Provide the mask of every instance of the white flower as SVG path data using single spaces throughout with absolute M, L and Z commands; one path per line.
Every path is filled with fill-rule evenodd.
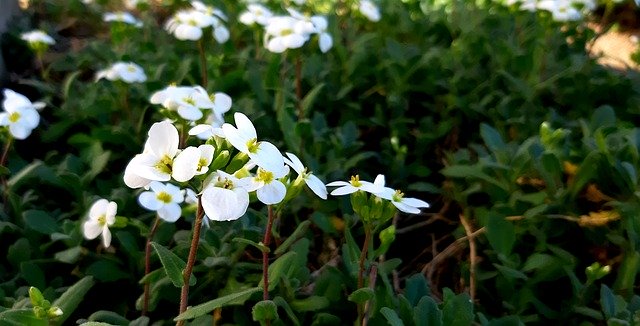
M 175 13 L 174 16 L 169 19 L 165 25 L 165 29 L 171 33 L 177 38 L 181 40 L 193 40 L 191 41 L 199 40 L 202 36 L 202 29 L 212 24 L 214 18 L 201 12 L 194 10 L 182 10 Z
M 177 156 L 173 162 L 173 171 L 172 175 L 174 179 L 181 182 L 188 181 L 196 175 L 201 175 L 208 172 L 208 168 L 212 161 L 215 148 L 211 145 L 204 144 L 196 148 L 191 146 L 185 149 Z
M 21 39 L 31 44 L 39 44 L 37 43 L 50 45 L 55 44 L 55 42 L 53 38 L 44 32 L 40 30 L 34 30 L 29 32 L 23 33 L 21 35 Z
M 228 19 L 226 15 L 220 10 L 212 6 L 205 5 L 205 4 L 200 1 L 194 0 L 196 1 L 191 1 L 191 5 L 195 10 L 203 13 L 210 16 L 215 16 L 225 21 L 229 20 Z
M 142 27 L 142 22 L 136 18 L 131 14 L 127 12 L 108 12 L 103 15 L 103 20 L 106 22 L 119 22 L 135 26 L 136 27 Z
M 279 203 L 286 197 L 286 186 L 280 181 L 278 179 L 282 178 L 288 174 L 289 168 L 283 165 L 282 168 L 274 172 L 269 171 L 259 167 L 257 170 L 256 174 L 252 179 L 252 184 L 248 190 L 251 191 L 256 190 L 257 198 L 263 203 L 267 205 L 271 205 Z
M 368 0 L 360 0 L 359 10 L 365 17 L 371 21 L 376 22 L 380 20 L 381 16 L 379 9 L 374 3 Z
M 171 110 L 176 110 L 183 119 L 194 121 L 198 120 L 203 117 L 202 109 L 214 109 L 215 111 L 216 106 L 202 86 L 189 87 L 185 86 L 170 86 L 151 95 L 150 102 L 153 104 L 160 104 Z
M 199 162 L 201 155 L 199 149 L 194 147 L 189 147 L 180 152 L 178 148 L 179 138 L 177 129 L 168 120 L 153 124 L 148 133 L 149 137 L 145 145 L 143 153 L 136 155 L 128 164 L 124 174 L 124 178 L 125 184 L 131 188 L 147 187 L 151 181 L 168 181 L 173 177 L 176 181 L 185 182 L 191 179 L 197 171 Z
M 236 220 L 246 213 L 249 203 L 249 195 L 247 189 L 249 182 L 249 178 L 239 179 L 222 171 L 218 171 L 212 175 L 212 180 L 202 193 L 202 205 L 206 215 L 213 221 L 225 221 Z
M 574 21 L 582 19 L 582 15 L 578 9 L 574 7 L 573 1 L 563 0 L 543 0 L 538 3 L 537 8 L 551 12 L 552 16 L 554 20 L 563 22 L 566 21 Z
M 114 224 L 117 210 L 117 205 L 115 202 L 104 199 L 98 199 L 91 207 L 89 213 L 88 220 L 83 223 L 83 233 L 85 237 L 90 240 L 97 238 L 101 233 L 102 236 L 104 247 L 109 247 L 111 242 L 111 233 L 108 227 Z
M 260 4 L 249 4 L 246 11 L 240 14 L 239 19 L 240 22 L 246 25 L 252 25 L 256 23 L 263 26 L 267 25 L 269 18 L 273 17 L 273 13 L 269 9 L 264 6 Z
M 232 125 L 227 123 L 223 124 L 222 128 L 226 139 L 230 143 L 239 151 L 248 155 L 251 160 L 257 165 L 268 171 L 275 172 L 280 171 L 284 164 L 283 156 L 277 148 L 271 143 L 264 141 L 258 141 L 255 128 L 250 120 L 244 114 L 237 112 L 234 116 L 237 128 Z
M 151 191 L 147 191 L 140 194 L 138 198 L 140 205 L 149 210 L 153 211 L 157 211 L 158 216 L 162 219 L 168 222 L 175 222 L 181 215 L 181 207 L 178 205 L 184 201 L 184 195 L 178 187 L 169 183 L 165 184 L 155 181 L 154 181 L 149 184 Z
M 295 170 L 298 174 L 298 178 L 301 178 L 314 193 L 321 198 L 327 200 L 327 192 L 325 184 L 317 177 L 305 167 L 296 155 L 287 152 L 286 155 L 289 156 L 284 158 L 285 163 Z
M 145 82 L 147 78 L 144 71 L 142 67 L 132 62 L 117 62 L 106 69 L 98 71 L 96 75 L 96 81 L 102 78 L 105 78 L 112 81 L 120 80 L 127 83 L 140 83 Z
M 27 138 L 31 133 L 34 128 L 36 128 L 39 123 L 40 117 L 36 110 L 45 107 L 44 103 L 38 102 L 33 103 L 26 97 L 9 89 L 5 89 L 4 92 L 3 108 L 5 112 L 0 112 L 0 126 L 8 126 L 11 134 L 14 138 L 21 140 Z
M 335 181 L 328 184 L 325 186 L 335 187 L 339 187 L 335 189 L 329 194 L 334 196 L 350 194 L 356 192 L 360 190 L 373 194 L 378 194 L 384 191 L 384 175 L 378 175 L 373 183 L 366 181 L 361 181 L 358 174 L 354 176 L 352 176 L 349 182 L 341 181 Z
M 308 34 L 304 33 L 306 24 L 300 24 L 301 20 L 288 16 L 277 16 L 269 19 L 265 34 L 265 45 L 268 50 L 275 53 L 281 53 L 289 49 L 293 49 L 301 47 L 308 40 Z
M 379 197 L 385 199 L 390 200 L 393 205 L 401 211 L 406 213 L 415 214 L 421 213 L 419 208 L 427 208 L 430 206 L 427 202 L 414 198 L 405 198 L 403 193 L 399 190 L 395 190 L 384 186 L 384 190 L 380 193 L 375 195 Z
M 229 31 L 224 25 L 220 24 L 213 26 L 213 36 L 215 40 L 219 43 L 224 43 L 228 40 L 230 36 L 230 32 Z

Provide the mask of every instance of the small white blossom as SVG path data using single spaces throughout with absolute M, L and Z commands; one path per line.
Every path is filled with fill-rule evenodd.
M 258 141 L 255 128 L 246 115 L 236 112 L 234 116 L 237 128 L 232 125 L 227 123 L 223 124 L 222 128 L 226 139 L 230 143 L 239 151 L 248 155 L 251 160 L 257 165 L 268 171 L 275 172 L 280 171 L 284 165 L 283 157 L 279 150 L 271 143 L 264 141 Z
M 401 211 L 406 213 L 415 214 L 421 213 L 419 208 L 428 208 L 429 204 L 427 202 L 414 198 L 408 198 L 404 197 L 404 193 L 399 190 L 395 190 L 384 186 L 384 190 L 380 193 L 375 195 L 379 197 L 385 199 L 390 200 L 393 205 Z
M 23 33 L 21 35 L 21 39 L 33 45 L 42 44 L 50 45 L 55 44 L 55 42 L 53 38 L 44 32 L 40 30 L 34 30 L 29 32 Z
M 142 22 L 136 18 L 131 14 L 127 12 L 108 12 L 103 15 L 103 20 L 106 22 L 119 22 L 123 23 L 137 27 L 142 27 Z
M 384 176 L 378 175 L 374 183 L 366 181 L 361 181 L 358 174 L 354 176 L 352 176 L 349 182 L 341 181 L 335 181 L 327 184 L 326 186 L 333 187 L 339 187 L 335 189 L 329 194 L 334 196 L 345 195 L 349 194 L 354 193 L 361 190 L 373 194 L 378 194 L 384 191 Z
M 160 91 L 156 92 L 151 96 L 150 101 L 153 104 L 160 104 L 168 109 L 177 111 L 180 116 L 184 119 L 192 121 L 196 121 L 203 117 L 202 109 L 214 109 L 215 111 L 216 106 L 207 93 L 201 86 L 190 87 L 186 86 L 170 86 Z
M 98 71 L 96 75 L 96 81 L 103 78 L 113 81 L 120 80 L 126 83 L 141 83 L 145 82 L 147 78 L 143 68 L 136 64 L 132 62 L 117 62 L 106 69 Z
M 284 177 L 289 173 L 289 168 L 283 165 L 282 168 L 274 172 L 258 167 L 256 174 L 252 179 L 252 182 L 248 191 L 256 191 L 257 198 L 263 203 L 267 205 L 273 205 L 281 202 L 286 197 L 286 187 L 279 179 Z
M 175 222 L 181 215 L 181 207 L 178 205 L 184 201 L 184 195 L 178 187 L 169 183 L 165 184 L 155 181 L 154 181 L 149 184 L 151 191 L 147 191 L 140 194 L 138 200 L 141 206 L 152 211 L 156 211 L 160 218 L 168 222 Z
M 104 247 L 109 247 L 111 242 L 111 233 L 108 227 L 115 223 L 115 218 L 117 210 L 117 205 L 115 202 L 104 199 L 99 199 L 91 206 L 88 218 L 83 225 L 83 233 L 85 237 L 90 240 L 97 238 L 101 233 L 102 236 Z
M 308 39 L 308 34 L 304 33 L 304 26 L 309 26 L 306 24 L 300 24 L 301 20 L 288 16 L 277 16 L 269 19 L 266 27 L 265 36 L 265 45 L 268 50 L 275 53 L 281 53 L 289 49 L 293 49 L 300 48 Z
M 377 22 L 380 20 L 381 16 L 379 8 L 371 1 L 367 0 L 361 0 L 360 2 L 359 9 L 360 13 L 368 19 L 373 22 Z
M 33 103 L 26 97 L 9 89 L 4 89 L 4 99 L 2 105 L 5 112 L 0 112 L 0 126 L 8 126 L 9 131 L 14 138 L 21 140 L 26 138 L 31 134 L 32 130 L 36 128 L 39 123 L 40 117 L 36 110 L 44 107 L 46 105 L 41 102 L 37 102 Z
M 287 157 L 284 158 L 285 163 L 291 167 L 298 174 L 298 178 L 301 178 L 314 193 L 319 197 L 326 200 L 327 198 L 327 192 L 325 184 L 317 177 L 311 172 L 307 169 L 296 155 L 286 152 Z
M 273 17 L 273 13 L 269 9 L 264 6 L 260 4 L 249 4 L 246 11 L 242 12 L 239 17 L 239 21 L 245 25 L 249 25 L 258 24 L 264 26 L 268 24 L 268 20 Z
M 250 178 L 239 179 L 222 171 L 218 171 L 213 174 L 210 182 L 205 188 L 202 194 L 201 201 L 205 213 L 212 221 L 225 221 L 236 220 L 245 214 L 249 204 L 249 195 L 247 189 L 250 182 Z

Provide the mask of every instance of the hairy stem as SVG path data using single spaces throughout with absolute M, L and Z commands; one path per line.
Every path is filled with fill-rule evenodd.
M 300 56 L 301 55 L 297 55 L 295 61 L 295 90 L 297 103 L 296 104 L 298 119 L 300 122 L 304 117 L 304 113 L 302 109 L 302 79 L 301 75 L 302 71 L 302 62 Z
M 5 167 L 6 167 L 6 162 L 11 145 L 13 141 L 13 138 L 10 134 L 7 139 L 7 141 L 0 157 L 0 166 Z M 3 189 L 3 195 L 2 193 L 3 202 L 6 205 L 8 192 L 7 182 L 6 178 L 4 174 L 3 173 L 0 177 L 0 181 L 2 185 Z
M 201 194 L 198 198 L 198 205 L 196 214 L 196 218 L 194 223 L 192 240 L 188 258 L 185 269 L 183 275 L 184 283 L 182 287 L 180 302 L 180 314 L 186 311 L 188 303 L 189 286 L 189 282 L 193 268 L 195 263 L 196 255 L 199 244 L 200 233 L 202 224 L 202 219 L 204 215 L 204 211 L 202 205 Z M 182 320 L 177 322 L 176 326 L 182 326 L 186 322 Z
M 263 300 L 269 300 L 269 282 L 268 277 L 269 257 L 269 253 L 268 249 L 271 241 L 271 237 L 272 227 L 275 215 L 273 211 L 272 205 L 268 205 L 268 219 L 265 231 L 263 240 L 263 244 L 266 248 L 262 251 L 263 275 Z M 270 320 L 266 320 L 266 325 L 269 326 L 270 324 Z
M 464 215 L 460 214 L 459 217 L 464 229 L 469 242 L 470 254 L 470 267 L 469 275 L 470 273 L 469 288 L 471 301 L 475 303 L 476 291 L 476 274 L 477 256 L 477 252 L 476 245 L 473 228 L 470 223 Z
M 150 263 L 151 247 L 151 243 L 152 239 L 155 234 L 160 223 L 160 218 L 157 216 L 147 238 L 145 250 L 145 277 L 150 273 Z M 144 292 L 142 312 L 142 316 L 146 316 L 148 311 L 150 292 L 150 282 L 151 281 L 147 280 L 144 285 Z
M 367 253 L 371 236 L 371 230 L 369 226 L 365 224 L 364 229 L 365 227 L 365 237 L 359 260 L 359 264 L 357 284 L 357 289 L 361 289 L 364 285 L 365 261 L 367 257 Z M 361 322 L 364 322 L 364 308 L 362 304 L 358 304 L 358 324 L 361 324 Z
M 201 38 L 198 42 L 199 51 L 201 64 L 202 84 L 203 88 L 207 89 L 208 83 L 207 67 L 205 53 L 204 38 Z

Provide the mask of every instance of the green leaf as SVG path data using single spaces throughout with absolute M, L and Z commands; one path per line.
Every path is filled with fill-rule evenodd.
M 104 260 L 100 260 L 93 263 L 87 268 L 86 273 L 95 277 L 98 281 L 108 282 L 115 281 L 121 279 L 125 279 L 129 277 L 129 274 L 124 272 L 119 268 L 117 264 L 111 261 Z
M 40 210 L 28 210 L 23 213 L 23 217 L 25 220 L 25 224 L 32 229 L 40 233 L 50 235 L 58 231 L 58 226 L 55 219 L 51 217 L 48 213 Z
M 48 324 L 46 320 L 40 319 L 36 317 L 32 309 L 11 309 L 0 312 L 0 324 L 4 326 L 22 326 L 26 325 L 33 326 L 47 326 Z
M 290 304 L 293 309 L 299 312 L 315 311 L 323 309 L 329 306 L 330 302 L 326 297 L 320 296 L 311 296 L 304 299 L 292 301 Z
M 91 314 L 88 318 L 89 321 L 100 322 L 104 322 L 117 325 L 125 325 L 130 322 L 124 317 L 114 312 L 110 311 L 103 310 L 99 310 Z
M 166 273 L 169 278 L 172 282 L 174 286 L 178 287 L 182 287 L 184 284 L 183 271 L 186 266 L 185 262 L 172 252 L 163 246 L 155 242 L 151 242 L 151 244 L 158 255 Z
M 52 306 L 57 306 L 62 310 L 63 314 L 56 319 L 56 324 L 62 325 L 67 318 L 71 316 L 78 306 L 83 300 L 85 295 L 91 288 L 94 284 L 93 277 L 89 276 L 86 276 L 80 280 L 70 287 L 56 300 L 52 304 Z
M 20 263 L 28 261 L 31 257 L 31 246 L 27 238 L 19 238 L 15 243 L 9 246 L 7 253 L 7 258 L 12 265 L 19 266 Z
M 311 223 L 309 220 L 304 220 L 306 221 L 301 222 L 293 233 L 273 252 L 277 256 L 283 254 L 298 238 L 302 237 L 307 230 Z
M 423 296 L 418 303 L 418 304 L 414 309 L 414 321 L 416 326 L 442 326 L 442 312 L 438 307 L 437 303 L 429 296 Z
M 217 308 L 233 305 L 241 305 L 255 293 L 263 291 L 259 286 L 242 291 L 230 294 L 190 308 L 175 318 L 174 321 L 186 320 L 195 318 L 201 316 L 210 312 Z
M 54 258 L 59 261 L 66 263 L 71 264 L 75 263 L 79 258 L 83 251 L 83 248 L 79 246 L 76 246 L 54 254 Z
M 368 287 L 364 287 L 357 290 L 356 290 L 349 295 L 348 300 L 353 302 L 357 304 L 362 304 L 372 299 L 375 295 L 373 289 L 372 289 Z
M 600 301 L 602 309 L 606 319 L 613 318 L 616 314 L 616 303 L 615 305 L 616 300 L 615 296 L 612 290 L 603 283 L 600 290 Z
M 146 316 L 142 316 L 134 320 L 129 323 L 129 326 L 145 326 L 149 325 L 150 321 L 150 318 Z
M 290 251 L 283 255 L 277 259 L 270 265 L 268 269 L 269 291 L 273 290 L 277 285 L 283 277 L 287 277 L 292 269 L 293 268 L 297 268 L 294 263 L 297 257 L 297 252 Z M 262 280 L 258 286 L 263 287 L 264 286 Z
M 473 305 L 469 297 L 466 293 L 455 295 L 449 288 L 445 288 L 443 292 L 444 296 L 443 317 L 443 326 L 467 326 L 472 324 L 474 318 Z
M 427 281 L 425 277 L 422 273 L 418 273 L 413 275 L 406 280 L 405 295 L 407 299 L 410 303 L 413 306 L 417 305 L 419 301 L 423 297 L 429 295 L 429 287 Z
M 311 109 L 316 99 L 325 85 L 324 83 L 321 83 L 317 85 L 306 94 L 301 103 L 301 108 L 304 113 L 304 117 L 308 117 Z
M 487 124 L 481 122 L 480 129 L 480 134 L 483 140 L 489 149 L 493 152 L 499 151 L 505 149 L 505 144 L 501 136 L 498 131 Z
M 497 264 L 492 264 L 502 273 L 507 277 L 509 278 L 520 279 L 526 280 L 528 277 L 523 273 L 522 272 L 512 268 Z
M 384 316 L 390 326 L 404 326 L 404 324 L 395 311 L 388 307 L 385 307 L 381 308 L 380 313 Z
M 100 322 L 91 321 L 87 322 L 80 324 L 80 326 L 115 326 L 115 325 L 104 322 Z
M 508 221 L 501 215 L 494 212 L 487 212 L 487 221 L 486 232 L 487 238 L 492 247 L 500 254 L 508 256 L 511 252 L 516 240 L 515 229 L 512 223 Z
M 273 300 L 273 302 L 277 304 L 280 307 L 284 309 L 287 314 L 288 317 L 290 318 L 293 325 L 297 326 L 301 325 L 296 315 L 284 298 L 280 296 L 276 296 Z
M 256 303 L 252 309 L 252 317 L 254 321 L 257 321 L 263 324 L 271 320 L 275 320 L 278 318 L 277 307 L 273 301 L 269 300 L 265 300 Z
M 258 243 L 254 241 L 244 238 L 233 238 L 232 241 L 250 245 L 256 248 L 262 252 L 270 252 L 270 249 L 262 244 L 263 243 Z

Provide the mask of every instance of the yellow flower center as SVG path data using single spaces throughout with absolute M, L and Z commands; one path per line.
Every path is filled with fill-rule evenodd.
M 17 122 L 20 118 L 21 115 L 18 112 L 14 112 L 10 114 L 8 118 L 11 123 L 13 123 Z
M 288 29 L 283 29 L 280 34 L 282 36 L 286 36 L 294 33 L 293 32 L 293 31 L 294 30 L 286 28 Z
M 190 96 L 188 97 L 183 98 L 183 101 L 186 103 L 190 105 L 195 106 L 196 103 L 195 100 L 191 97 Z
M 172 196 L 166 192 L 163 191 L 157 194 L 157 198 L 158 200 L 167 204 L 172 202 Z
M 351 176 L 350 182 L 352 186 L 357 187 L 363 186 L 362 185 L 359 179 L 359 175 L 354 175 L 356 176 Z
M 198 25 L 196 21 L 193 19 L 188 19 L 186 23 L 191 26 L 196 26 Z
M 203 167 L 208 166 L 207 161 L 205 158 L 200 158 L 198 162 L 198 167 L 197 169 L 198 171 L 202 169 Z
M 274 180 L 274 176 L 272 172 L 259 168 L 257 172 L 256 179 L 265 183 L 266 184 L 270 183 Z
M 399 190 L 396 190 L 393 196 L 392 195 L 392 200 L 396 202 L 401 202 L 404 195 L 404 193 Z
M 102 215 L 97 218 L 98 223 L 100 226 L 104 226 L 106 223 L 106 215 Z
M 172 170 L 172 165 L 173 161 L 169 156 L 165 155 L 162 159 L 157 162 L 155 166 L 156 169 L 163 173 L 170 174 L 171 174 Z
M 130 65 L 127 67 L 127 71 L 132 73 L 136 71 L 136 68 Z
M 251 153 L 256 153 L 258 149 L 259 145 L 256 138 L 252 139 L 247 142 L 248 151 Z

